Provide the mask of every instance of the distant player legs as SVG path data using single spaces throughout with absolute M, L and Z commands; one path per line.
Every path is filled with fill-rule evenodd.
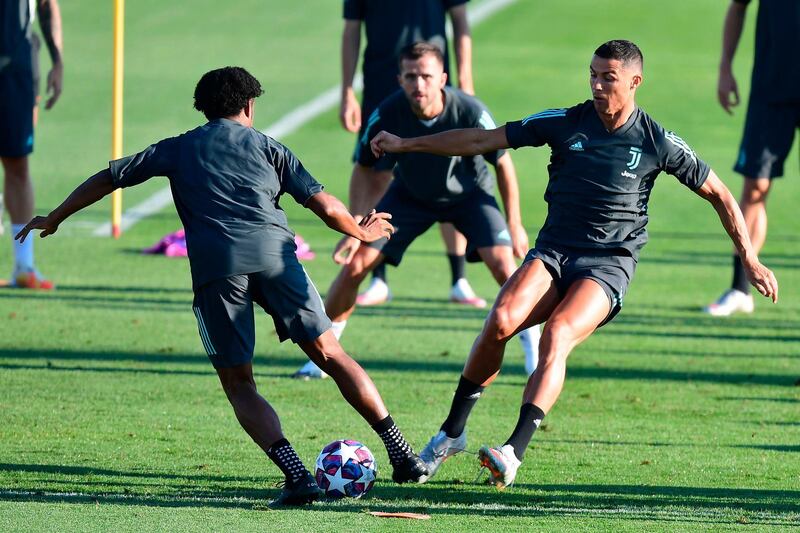
M 33 217 L 34 203 L 34 194 L 29 172 L 28 156 L 21 157 L 1 157 L 4 173 L 4 201 L 10 217 L 12 224 L 25 224 Z
M 334 323 L 345 322 L 354 310 L 357 293 L 359 286 L 373 268 L 384 260 L 383 254 L 377 249 L 362 245 L 357 251 L 351 262 L 343 267 L 333 282 L 328 292 L 325 303 L 327 314 Z
M 767 231 L 767 219 L 766 202 L 771 188 L 772 180 L 768 178 L 745 178 L 742 194 L 740 201 L 740 205 L 747 227 L 753 249 L 758 253 L 761 249 L 766 239 Z

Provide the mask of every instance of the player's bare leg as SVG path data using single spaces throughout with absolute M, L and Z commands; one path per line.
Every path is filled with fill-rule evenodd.
M 363 368 L 344 351 L 332 331 L 328 330 L 313 341 L 298 343 L 311 360 L 315 363 L 335 381 L 343 397 L 370 425 L 383 441 L 393 468 L 393 480 L 399 483 L 416 482 L 421 478 L 427 476 L 427 469 L 422 461 L 416 456 L 389 414 L 377 389 Z
M 451 274 L 450 302 L 481 308 L 486 308 L 486 300 L 477 296 L 468 281 L 465 274 L 467 240 L 465 236 L 457 230 L 452 223 L 443 222 L 439 224 L 440 233 L 446 248 Z
M 479 449 L 479 459 L 482 465 L 490 470 L 492 479 L 500 490 L 513 483 L 527 447 L 535 431 L 560 394 L 565 378 L 567 357 L 574 347 L 588 337 L 609 314 L 610 303 L 607 295 L 598 283 L 588 278 L 573 282 L 561 301 L 549 316 L 544 328 L 540 344 L 540 367 L 529 379 L 523 394 L 523 401 L 516 426 L 503 446 L 492 448 L 484 446 Z
M 477 249 L 479 254 L 497 282 L 502 286 L 511 276 L 517 268 L 511 247 L 506 246 L 491 246 Z M 523 349 L 526 374 L 530 375 L 536 370 L 538 362 L 538 347 L 540 335 L 540 329 L 538 323 L 529 327 L 519 330 L 517 336 Z
M 456 390 L 448 415 L 437 434 L 433 436 L 420 455 L 425 462 L 432 476 L 446 459 L 464 449 L 466 445 L 465 427 L 469 414 L 485 388 L 494 380 L 500 370 L 506 343 L 515 333 L 546 320 L 560 300 L 553 279 L 540 259 L 536 259 L 522 265 L 507 281 L 502 288 L 480 334 L 475 341 Z
M 756 253 L 760 251 L 766 239 L 767 231 L 767 215 L 766 204 L 771 187 L 771 180 L 767 178 L 745 178 L 741 197 L 739 203 L 753 248 Z M 751 313 L 754 309 L 753 297 L 750 293 L 750 285 L 738 254 L 734 250 L 733 259 L 733 277 L 730 289 L 724 292 L 718 300 L 704 308 L 705 312 L 714 316 L 728 316 L 737 312 Z
M 382 263 L 384 256 L 378 250 L 362 244 L 357 250 L 351 262 L 343 266 L 340 272 L 329 289 L 326 300 L 326 312 L 333 322 L 332 327 L 333 334 L 337 340 L 342 336 L 347 320 L 354 310 L 359 286 L 373 268 Z M 327 373 L 317 365 L 317 360 L 310 356 L 310 360 L 294 373 L 293 377 L 306 380 L 327 378 Z

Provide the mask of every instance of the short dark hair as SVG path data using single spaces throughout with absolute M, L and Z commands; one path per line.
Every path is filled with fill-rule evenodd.
M 401 49 L 398 60 L 400 64 L 404 60 L 417 60 L 421 57 L 427 54 L 431 54 L 436 57 L 440 64 L 444 65 L 444 54 L 441 48 L 438 46 L 429 42 L 421 41 L 408 45 Z
M 621 61 L 624 65 L 636 64 L 643 69 L 643 56 L 641 51 L 635 43 L 627 40 L 612 40 L 602 44 L 595 50 L 594 55 L 605 59 L 613 59 Z
M 212 120 L 236 115 L 247 106 L 249 100 L 263 94 L 262 88 L 258 80 L 243 68 L 229 66 L 210 71 L 204 74 L 198 82 L 194 92 L 194 108 L 203 113 L 208 120 Z

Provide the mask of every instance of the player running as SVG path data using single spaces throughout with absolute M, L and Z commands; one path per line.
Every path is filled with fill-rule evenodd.
M 409 245 L 436 222 L 451 222 L 462 233 L 501 286 L 516 269 L 514 255 L 523 258 L 528 246 L 528 238 L 521 222 L 516 174 L 510 155 L 501 150 L 489 150 L 466 157 L 442 157 L 423 154 L 374 156 L 369 145 L 370 138 L 385 128 L 408 136 L 439 132 L 464 127 L 494 128 L 495 124 L 485 106 L 475 98 L 446 85 L 442 52 L 438 47 L 427 43 L 414 43 L 400 52 L 400 90 L 382 102 L 370 117 L 357 149 L 357 161 L 352 172 L 350 194 L 351 211 L 357 220 L 374 208 L 391 212 L 396 232 L 391 240 L 382 239 L 361 247 L 358 238 L 346 237 L 337 245 L 334 259 L 345 265 L 327 293 L 326 310 L 333 323 L 333 332 L 339 339 L 355 306 L 358 287 L 372 269 L 383 262 L 397 266 Z M 526 369 L 529 374 L 535 370 L 539 329 L 535 326 L 519 334 L 525 355 Z M 505 220 L 493 195 L 493 182 L 485 161 L 495 166 L 498 184 L 506 213 Z M 299 371 L 310 377 L 325 377 L 310 361 Z
M 512 147 L 549 145 L 551 153 L 547 191 L 548 215 L 533 248 L 522 265 L 502 289 L 467 360 L 447 418 L 420 455 L 433 475 L 446 458 L 466 448 L 465 425 L 472 407 L 500 370 L 505 344 L 515 332 L 546 321 L 539 346 L 539 368 L 527 381 L 516 427 L 502 446 L 479 448 L 480 464 L 489 468 L 494 483 L 501 489 L 513 482 L 533 433 L 556 402 L 564 383 L 567 358 L 572 349 L 618 313 L 637 264 L 639 253 L 647 240 L 647 204 L 656 177 L 664 170 L 713 205 L 741 258 L 749 280 L 759 292 L 777 302 L 778 284 L 772 272 L 760 263 L 749 240 L 743 217 L 732 195 L 718 177 L 675 133 L 665 130 L 634 103 L 635 92 L 642 82 L 642 55 L 636 44 L 621 39 L 603 43 L 594 53 L 590 67 L 590 86 L 593 98 L 573 107 L 542 111 L 496 129 L 471 128 L 405 140 L 382 131 L 371 141 L 374 154 L 415 152 L 467 156 Z
M 137 154 L 114 161 L 79 186 L 62 204 L 45 217 L 34 217 L 15 237 L 22 242 L 32 229 L 42 229 L 41 237 L 53 234 L 67 217 L 103 198 L 117 188 L 137 185 L 154 176 L 168 176 L 178 214 L 184 224 L 194 292 L 194 309 L 202 342 L 242 427 L 286 475 L 286 484 L 276 503 L 287 505 L 307 504 L 319 497 L 320 489 L 283 434 L 277 414 L 257 390 L 251 368 L 255 340 L 253 306 L 254 301 L 272 316 L 280 340 L 292 339 L 311 358 L 333 377 L 346 400 L 368 421 L 384 442 L 398 483 L 416 481 L 428 472 L 394 424 L 374 384 L 361 367 L 345 353 L 333 335 L 318 292 L 295 256 L 294 236 L 278 201 L 285 192 L 317 215 L 331 228 L 367 242 L 389 237 L 393 230 L 387 213 L 370 212 L 358 224 L 339 200 L 322 191 L 323 187 L 305 169 L 288 148 L 252 128 L 255 98 L 263 94 L 260 83 L 243 68 L 227 67 L 206 73 L 195 87 L 194 105 L 210 122 L 181 135 L 163 140 Z

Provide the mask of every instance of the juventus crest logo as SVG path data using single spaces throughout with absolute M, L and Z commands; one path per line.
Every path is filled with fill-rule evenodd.
M 637 168 L 640 163 L 641 157 L 641 148 L 631 147 L 629 151 L 631 156 L 631 160 L 627 164 L 628 169 L 633 170 Z

